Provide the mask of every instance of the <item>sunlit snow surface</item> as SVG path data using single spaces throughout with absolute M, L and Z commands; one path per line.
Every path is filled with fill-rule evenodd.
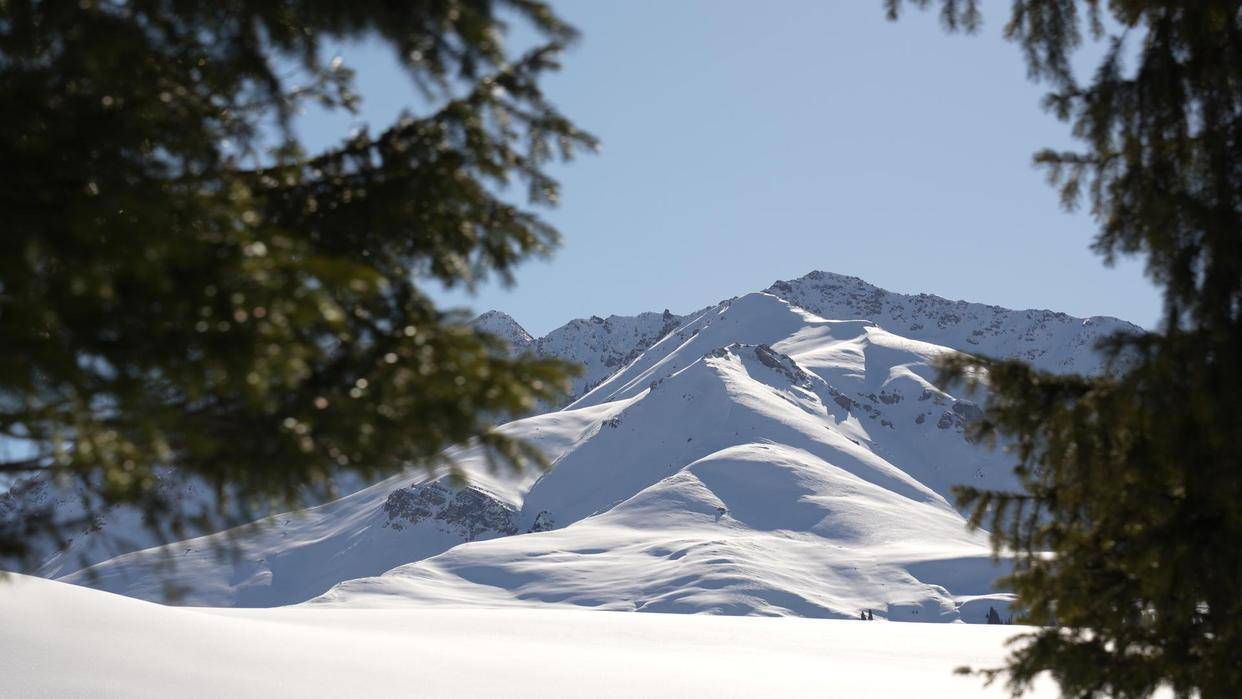
M 249 697 L 298 696 L 541 697 L 762 697 L 772 696 L 965 698 L 1006 696 L 1002 687 L 984 688 L 979 679 L 951 674 L 959 665 L 991 666 L 1003 659 L 1003 641 L 1022 629 L 1004 626 L 909 624 L 857 621 L 602 613 L 552 609 L 414 608 L 384 611 L 295 608 L 244 610 L 171 608 L 42 579 L 14 576 L 0 586 L 0 696 Z M 1056 696 L 1049 683 L 1041 683 L 1033 697 Z

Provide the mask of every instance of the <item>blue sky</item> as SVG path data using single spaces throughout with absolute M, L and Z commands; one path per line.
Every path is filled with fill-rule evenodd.
M 1086 213 L 1066 214 L 1029 157 L 1042 146 L 1068 147 L 1068 128 L 1038 108 L 1043 89 L 1027 81 L 1019 49 L 999 38 L 1005 4 L 985 2 L 985 27 L 978 36 L 946 35 L 933 14 L 910 10 L 897 24 L 885 20 L 880 0 L 784 0 L 778 4 L 714 0 L 567 0 L 553 3 L 584 35 L 545 86 L 556 105 L 603 141 L 602 151 L 554 170 L 563 183 L 562 204 L 546 215 L 564 234 L 564 245 L 550 261 L 530 261 L 519 270 L 516 288 L 484 287 L 477 295 L 439 294 L 445 304 L 506 311 L 538 336 L 575 317 L 669 309 L 681 313 L 818 269 L 853 275 L 894 291 L 928 293 L 1019 308 L 1049 308 L 1079 315 L 1114 315 L 1152 328 L 1159 312 L 1158 295 L 1135 260 L 1108 269 L 1088 248 L 1096 226 Z M 365 44 L 341 49 L 343 60 L 358 71 L 364 102 L 361 120 L 381 129 L 418 96 L 383 47 Z M 309 115 L 299 127 L 312 144 L 334 143 L 357 119 Z

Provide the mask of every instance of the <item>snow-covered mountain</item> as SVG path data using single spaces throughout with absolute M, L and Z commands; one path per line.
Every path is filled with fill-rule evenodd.
M 891 619 L 930 620 L 982 619 L 988 605 L 1004 609 L 1005 596 L 989 588 L 996 574 L 983 534 L 970 534 L 948 498 L 952 484 L 967 482 L 998 487 L 1011 482 L 1004 460 L 966 441 L 962 429 L 978 408 L 933 386 L 929 360 L 947 349 L 894 336 L 866 321 L 826 321 L 767 294 L 751 294 L 710 309 L 662 340 L 624 370 L 556 416 L 598 410 L 599 428 L 560 455 L 553 470 L 529 485 L 515 509 L 524 524 L 546 516 L 554 530 L 464 544 L 376 577 L 343 582 L 313 603 L 354 606 L 474 602 L 494 605 L 569 604 L 603 609 L 829 617 L 849 617 L 868 607 Z
M 884 290 L 855 277 L 815 271 L 797 279 L 776 281 L 765 291 L 827 319 L 866 319 L 906 338 L 930 342 L 963 352 L 1003 359 L 1019 358 L 1043 370 L 1058 373 L 1096 374 L 1103 370 L 1103 357 L 1094 347 L 1102 339 L 1117 332 L 1141 333 L 1139 326 L 1111 317 L 1078 318 L 1048 310 L 1012 310 L 993 305 L 951 300 L 928 294 L 907 295 Z M 570 394 L 575 400 L 621 369 L 669 333 L 709 309 L 677 316 L 667 309 L 660 313 L 575 319 L 540 338 L 533 338 L 518 322 L 503 312 L 491 310 L 471 321 L 475 327 L 505 339 L 515 351 L 528 351 L 581 364 L 585 372 L 574 381 Z
M 406 601 L 497 604 L 558 603 L 602 608 L 845 617 L 869 607 L 890 618 L 933 619 L 982 618 L 981 605 L 1004 607 L 1004 597 L 988 587 L 995 574 L 983 535 L 969 533 L 947 497 L 954 482 L 1005 485 L 1010 477 L 1003 458 L 967 442 L 962 430 L 978 408 L 934 385 L 930 360 L 949 349 L 895 336 L 866 321 L 828 321 L 763 292 L 722 303 L 687 321 L 567 409 L 510 423 L 505 429 L 539 444 L 555 462 L 547 474 L 488 474 L 481 455 L 464 449 L 454 456 L 471 474 L 471 487 L 454 492 L 444 479 L 402 475 L 312 510 L 154 551 L 131 553 L 64 579 L 144 598 L 165 600 L 171 588 L 192 604 L 258 606 L 300 602 L 327 591 L 317 604 L 388 604 Z M 217 549 L 229 540 L 239 548 L 233 560 L 218 558 Z M 177 566 L 164 573 L 162 553 L 173 553 Z
M 61 579 L 147 599 L 220 606 L 267 606 L 311 601 L 314 605 L 389 606 L 413 602 L 517 606 L 556 605 L 613 609 L 852 618 L 867 607 L 890 619 L 980 621 L 990 605 L 1004 613 L 1006 595 L 991 587 L 997 572 L 983 533 L 969 533 L 949 494 L 953 484 L 1009 485 L 1010 459 L 967 441 L 964 428 L 979 415 L 978 399 L 935 384 L 934 357 L 966 347 L 993 356 L 1025 356 L 1054 371 L 1098 371 L 1102 365 L 1091 343 L 1113 329 L 1134 328 L 1112 318 L 1081 320 L 1047 312 L 1019 311 L 884 292 L 852 278 L 816 273 L 683 316 L 661 313 L 574 321 L 536 340 L 503 313 L 484 314 L 474 325 L 507 340 L 514 349 L 579 361 L 587 366 L 573 403 L 561 410 L 519 420 L 501 428 L 544 448 L 554 466 L 545 474 L 490 473 L 476 449 L 454 449 L 454 459 L 470 476 L 470 486 L 457 491 L 442 474 L 403 473 L 324 505 L 154 550 L 130 552 L 76 573 L 50 572 Z

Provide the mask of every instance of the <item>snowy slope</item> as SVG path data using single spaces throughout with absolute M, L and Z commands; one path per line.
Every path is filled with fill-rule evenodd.
M 961 698 L 1006 696 L 1001 686 L 985 689 L 979 679 L 952 675 L 953 668 L 965 664 L 993 666 L 1002 660 L 1005 640 L 1021 629 L 1003 626 L 889 624 L 874 622 L 609 614 L 553 610 L 406 609 L 385 611 L 290 608 L 264 610 L 213 610 L 170 608 L 44 580 L 15 576 L 0 588 L 0 696 L 253 697 L 291 696 L 556 697 L 730 697 L 793 696 Z M 1041 682 L 1034 697 L 1056 696 L 1051 683 Z
M 470 488 L 455 491 L 447 476 L 418 471 L 395 476 L 324 505 L 263 520 L 250 525 L 157 548 L 132 552 L 60 579 L 146 599 L 197 605 L 256 607 L 288 604 L 310 599 L 342 580 L 381 573 L 400 564 L 439 553 L 463 542 L 530 531 L 536 520 L 524 521 L 518 511 L 522 493 L 539 474 L 496 474 L 489 472 L 478 448 L 454 450 L 451 456 L 470 481 Z M 622 407 L 612 405 L 588 410 L 532 417 L 509 426 L 509 433 L 537 444 L 552 459 Z M 227 557 L 219 553 L 229 545 L 237 549 Z
M 126 552 L 146 548 L 159 543 L 158 536 L 144 523 L 141 511 L 131 507 L 103 507 L 93 493 L 75 484 L 58 484 L 49 479 L 36 477 L 21 480 L 8 492 L 0 494 L 0 522 L 15 522 L 27 517 L 42 517 L 47 512 L 53 512 L 58 521 L 64 523 L 65 545 L 60 546 L 50 537 L 38 537 L 27 542 L 33 550 L 32 559 L 38 563 L 32 572 L 44 577 L 58 577 Z M 168 498 L 189 515 L 215 509 L 215 498 L 208 488 L 166 477 L 160 486 Z M 0 556 L 0 569 L 17 567 Z
M 45 577 L 56 578 L 123 554 L 152 547 L 168 541 L 169 535 L 160 533 L 148 526 L 141 511 L 133 506 L 101 505 L 95 491 L 87 489 L 76 483 L 61 484 L 46 478 L 29 478 L 21 481 L 8 492 L 0 493 L 0 522 L 14 522 L 51 511 L 63 525 L 64 545 L 60 546 L 51 536 L 40 536 L 28 542 L 33 550 L 31 558 L 35 563 L 30 570 L 22 570 L 15 561 L 0 557 L 0 570 L 17 570 Z M 165 497 L 187 516 L 182 535 L 206 535 L 221 529 L 212 523 L 222 521 L 245 521 L 242 512 L 233 501 L 231 513 L 226 517 L 219 517 L 219 506 L 212 488 L 195 479 L 183 479 L 164 472 L 159 485 Z M 337 474 L 334 482 L 337 492 L 352 493 L 366 484 L 353 473 Z M 302 501 L 307 503 L 322 502 L 324 495 L 307 491 Z M 260 505 L 245 511 L 250 517 L 270 511 Z

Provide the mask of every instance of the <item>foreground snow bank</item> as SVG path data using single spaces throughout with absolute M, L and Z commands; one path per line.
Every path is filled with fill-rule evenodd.
M 331 609 L 308 607 L 244 610 L 172 608 L 42 579 L 12 576 L 0 584 L 0 696 L 355 696 L 384 693 L 423 696 L 709 696 L 960 697 L 1005 695 L 999 687 L 985 690 L 977 679 L 953 676 L 952 669 L 961 664 L 996 664 L 1004 654 L 1003 643 L 1014 627 L 594 612 L 573 610 L 408 608 L 393 610 Z M 1052 687 L 1045 686 L 1033 696 L 1053 696 Z

